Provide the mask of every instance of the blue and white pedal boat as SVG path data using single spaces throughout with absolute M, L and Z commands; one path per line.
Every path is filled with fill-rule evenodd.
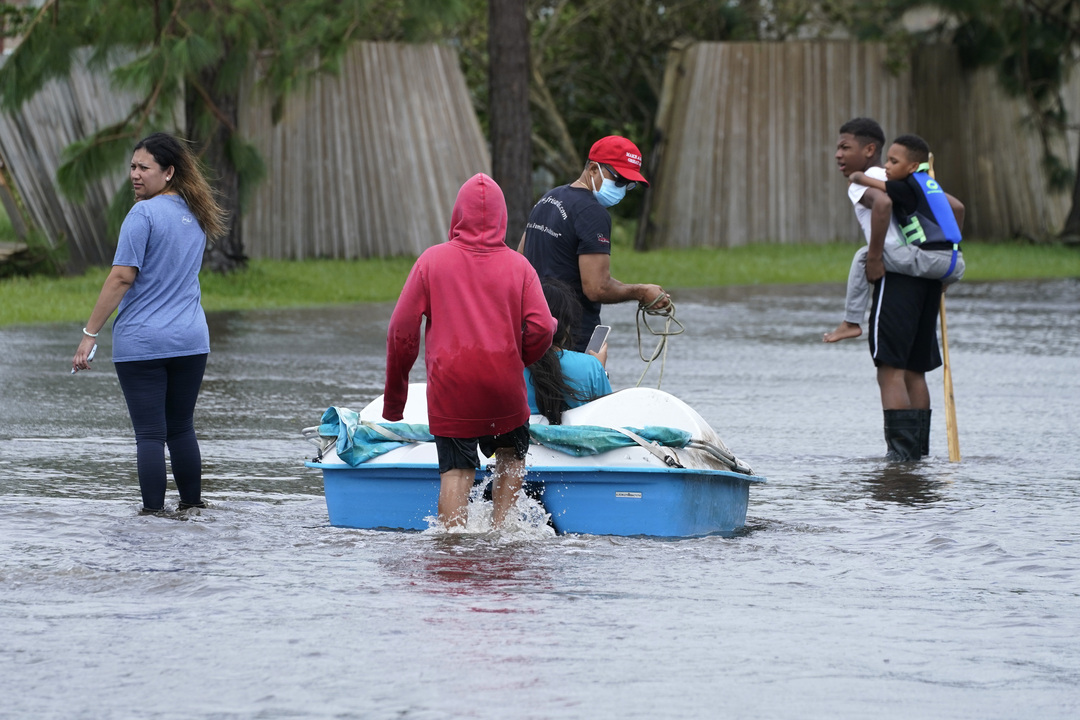
M 534 441 L 526 459 L 526 485 L 538 492 L 556 532 L 599 535 L 685 537 L 715 534 L 730 535 L 745 526 L 750 486 L 765 481 L 732 454 L 705 420 L 685 402 L 656 388 L 625 389 L 564 413 L 562 426 L 549 426 L 537 415 L 530 426 Z M 324 412 L 322 425 L 304 429 L 304 436 L 319 446 L 319 454 L 305 466 L 322 471 L 330 525 L 349 528 L 426 530 L 437 513 L 439 480 L 436 448 L 427 433 L 426 385 L 411 384 L 402 422 L 390 423 L 381 417 L 382 396 L 358 413 L 335 407 Z

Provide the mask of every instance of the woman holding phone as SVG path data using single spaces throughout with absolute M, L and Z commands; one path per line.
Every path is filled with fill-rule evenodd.
M 542 358 L 524 370 L 531 414 L 542 415 L 553 425 L 561 424 L 561 416 L 564 411 L 611 393 L 612 389 L 604 367 L 607 356 L 607 344 L 604 340 L 596 351 L 576 352 L 572 349 L 576 328 L 581 316 L 580 304 L 570 286 L 559 280 L 550 277 L 542 280 L 542 288 L 551 313 L 558 323 L 551 346 Z
M 135 431 L 138 473 L 144 514 L 164 511 L 167 478 L 164 449 L 168 444 L 174 478 L 180 495 L 179 510 L 201 506 L 201 455 L 192 419 L 209 352 L 209 337 L 198 276 L 207 241 L 226 234 L 226 218 L 202 172 L 198 161 L 187 145 L 167 133 L 154 133 L 135 145 L 129 173 L 136 201 L 120 229 L 113 265 L 87 323 L 72 362 L 73 371 L 89 369 L 95 340 L 113 312 L 120 308 L 112 330 L 113 361 Z

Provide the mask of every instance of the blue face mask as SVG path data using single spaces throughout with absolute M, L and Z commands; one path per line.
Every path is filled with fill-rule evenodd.
M 593 193 L 598 202 L 605 208 L 614 206 L 620 202 L 625 196 L 627 187 L 617 187 L 614 181 L 604 176 L 601 186 L 599 190 L 593 190 Z M 597 163 L 599 169 L 599 164 Z

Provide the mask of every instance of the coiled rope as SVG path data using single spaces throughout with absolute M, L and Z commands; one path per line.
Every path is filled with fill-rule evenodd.
M 640 387 L 652 364 L 657 358 L 661 358 L 660 371 L 657 386 L 658 390 L 662 381 L 666 358 L 668 338 L 682 333 L 685 329 L 675 316 L 675 305 L 668 294 L 664 293 L 659 295 L 647 304 L 639 304 L 636 315 L 636 323 L 639 357 L 646 363 L 646 367 L 639 379 L 636 386 Z M 642 325 L 654 336 L 658 338 L 657 343 L 650 357 L 645 356 L 642 345 Z M 650 317 L 655 318 L 659 316 L 664 318 L 664 324 L 662 329 L 653 326 L 650 322 Z M 663 298 L 667 298 L 667 304 L 660 308 L 654 307 Z M 678 329 L 672 329 L 673 324 Z

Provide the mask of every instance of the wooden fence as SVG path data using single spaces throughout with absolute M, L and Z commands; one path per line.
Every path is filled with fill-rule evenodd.
M 646 161 L 651 181 L 638 238 L 639 246 L 732 246 L 755 242 L 819 242 L 861 238 L 833 160 L 837 130 L 844 121 L 859 114 L 876 117 L 890 135 L 914 130 L 931 142 L 941 183 L 968 206 L 967 237 L 1047 236 L 1060 229 L 1071 200 L 1068 193 L 1048 194 L 1040 165 L 1042 152 L 1035 135 L 1023 126 L 1023 102 L 1003 96 L 991 71 L 963 74 L 949 48 L 925 48 L 913 57 L 912 70 L 893 74 L 886 69 L 883 45 L 817 41 L 777 43 L 695 43 L 672 52 L 657 120 L 658 140 Z M 268 178 L 255 192 L 242 228 L 246 253 L 255 258 L 363 257 L 418 253 L 444 239 L 458 186 L 472 174 L 490 169 L 490 157 L 452 48 L 363 42 L 349 51 L 339 76 L 323 76 L 286 102 L 283 120 L 276 126 L 253 78 L 241 108 L 240 131 L 257 145 L 267 162 Z M 117 158 L 117 175 L 90 188 L 83 204 L 61 198 L 54 180 L 63 147 L 97 128 L 120 119 L 134 100 L 110 90 L 107 78 L 77 69 L 69 78 L 53 81 L 17 113 L 0 115 L 0 162 L 30 219 L 54 243 L 69 243 L 73 266 L 109 262 L 116 239 L 106 237 L 104 211 L 113 192 L 124 183 L 127 158 Z M 1080 117 L 1080 79 L 1068 87 L 1070 117 Z M 1074 162 L 1078 140 L 1073 132 L 1059 153 Z
M 328 257 L 343 258 L 415 254 L 446 239 L 452 207 L 461 184 L 477 172 L 490 172 L 490 156 L 454 51 L 446 46 L 361 43 L 348 53 L 339 76 L 325 76 L 314 81 L 306 93 L 288 99 L 282 122 L 273 126 L 267 104 L 254 94 L 241 110 L 240 130 L 256 143 L 267 162 L 268 180 L 257 190 L 243 224 L 244 249 L 253 257 L 284 258 Z
M 945 189 L 966 203 L 965 235 L 969 237 L 1000 238 L 1014 236 L 1041 238 L 1059 233 L 1071 206 L 1071 191 L 1049 193 L 1041 164 L 1043 151 L 1039 138 L 1028 122 L 1030 114 L 1023 100 L 1006 97 L 994 72 L 988 69 L 972 73 L 962 73 L 956 53 L 946 46 L 921 50 L 913 59 L 915 126 L 934 151 L 936 174 Z M 1075 130 L 1066 138 L 1058 138 L 1053 144 L 1056 154 L 1072 166 L 1076 164 L 1078 144 Z M 1080 118 L 1080 78 L 1075 74 L 1064 92 L 1069 119 Z
M 461 184 L 476 172 L 490 172 L 490 157 L 455 52 L 446 46 L 361 43 L 348 52 L 339 75 L 316 78 L 306 92 L 288 98 L 281 123 L 273 125 L 268 102 L 260 95 L 253 77 L 240 108 L 240 131 L 258 147 L 267 163 L 268 177 L 254 195 L 240 232 L 248 256 L 298 259 L 314 257 L 352 258 L 416 253 L 446 239 L 452 207 Z M 76 69 L 70 77 L 51 82 L 17 113 L 0 115 L 0 161 L 7 168 L 31 222 L 42 230 L 52 244 L 69 243 L 73 268 L 111 262 L 116 238 L 107 238 L 104 214 L 113 193 L 126 181 L 127 157 L 117 158 L 117 175 L 90 187 L 83 204 L 65 200 L 56 188 L 55 175 L 63 148 L 95 129 L 120 120 L 135 100 L 111 90 L 106 76 Z
M 675 52 L 669 60 L 657 125 L 659 140 L 650 160 L 654 180 L 639 229 L 639 247 L 736 246 L 754 242 L 819 242 L 862 238 L 846 200 L 846 184 L 833 159 L 838 128 L 845 121 L 858 115 L 875 117 L 890 136 L 912 131 L 924 136 L 932 146 L 941 184 L 967 204 L 967 237 L 1046 236 L 1061 229 L 1069 204 L 1068 193 L 1047 195 L 1037 138 L 1021 126 L 1025 110 L 1021 102 L 1004 96 L 990 70 L 967 75 L 962 73 L 951 48 L 931 48 L 917 53 L 909 70 L 892 73 L 885 67 L 886 51 L 882 45 L 810 41 L 778 43 L 697 43 Z M 1061 153 L 1075 163 L 1075 141 Z M 1074 81 L 1069 95 L 1075 105 L 1080 93 Z
M 111 261 L 116 239 L 107 237 L 105 215 L 109 202 L 126 175 L 127 158 L 119 158 L 115 175 L 90 185 L 82 202 L 75 202 L 63 197 L 56 185 L 55 178 L 64 148 L 99 128 L 122 119 L 133 100 L 111 90 L 107 77 L 75 67 L 70 77 L 52 80 L 17 112 L 0 114 L 0 165 L 14 187 L 3 187 L 5 208 L 19 216 L 25 212 L 30 223 L 40 229 L 53 247 L 67 242 L 72 270 Z M 16 216 L 14 226 L 25 230 L 23 218 Z

